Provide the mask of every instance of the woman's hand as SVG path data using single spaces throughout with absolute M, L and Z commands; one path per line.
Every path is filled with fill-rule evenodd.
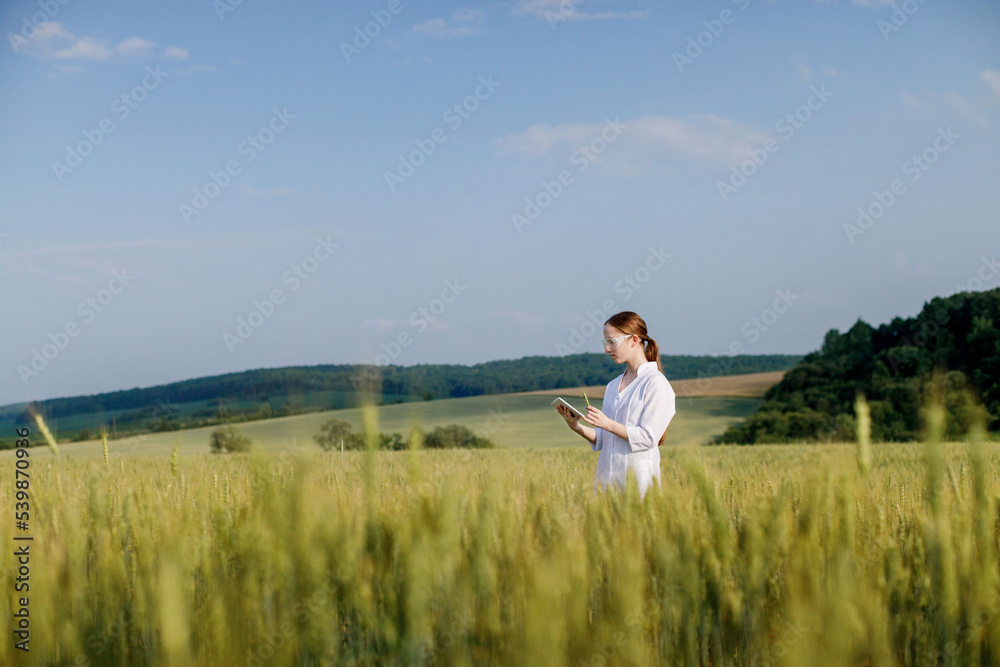
M 592 444 L 596 442 L 596 431 L 580 423 L 582 421 L 569 408 L 557 404 L 556 408 L 565 420 L 569 428 L 580 435 Z
M 610 425 L 615 422 L 605 415 L 602 411 L 592 406 L 588 406 L 585 420 L 589 423 L 596 427 L 609 430 Z
M 569 428 L 577 432 L 579 419 L 573 412 L 563 405 L 557 405 L 556 407 L 560 414 L 565 420 Z

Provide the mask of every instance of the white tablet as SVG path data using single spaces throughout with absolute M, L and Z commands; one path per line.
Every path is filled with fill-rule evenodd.
M 585 420 L 586 416 L 585 414 L 581 413 L 578 409 L 571 405 L 560 397 L 556 397 L 551 403 L 554 407 L 561 405 L 566 407 L 576 416 L 581 419 Z

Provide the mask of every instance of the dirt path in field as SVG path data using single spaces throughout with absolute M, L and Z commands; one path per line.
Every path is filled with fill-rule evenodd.
M 677 397 L 762 397 L 767 390 L 782 379 L 786 371 L 768 372 L 705 378 L 672 380 L 670 383 Z M 582 397 L 582 391 L 580 387 L 524 392 L 521 395 L 553 395 Z M 605 385 L 585 387 L 588 397 L 603 398 Z

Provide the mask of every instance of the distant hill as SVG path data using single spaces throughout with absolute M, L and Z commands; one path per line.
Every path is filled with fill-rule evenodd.
M 92 436 L 99 427 L 110 426 L 119 434 L 162 431 L 357 406 L 361 365 L 319 365 L 255 370 L 200 378 L 158 386 L 37 402 L 35 408 L 58 426 L 61 438 L 72 432 L 82 438 Z M 473 365 L 427 365 L 378 367 L 382 401 L 388 403 L 520 392 L 578 386 L 602 385 L 621 370 L 604 354 L 579 354 L 560 357 L 526 357 L 515 360 L 502 360 Z M 802 358 L 798 355 L 680 356 L 661 356 L 666 375 L 671 379 L 690 378 L 786 370 Z M 0 419 L 22 423 L 29 420 L 26 403 L 0 407 Z
M 920 410 L 933 391 L 944 398 L 948 410 L 947 436 L 960 437 L 985 407 L 987 427 L 992 431 L 1000 431 L 1000 288 L 985 292 L 965 292 L 929 301 L 915 318 L 897 318 L 875 329 L 860 320 L 844 334 L 832 329 L 826 335 L 821 349 L 807 355 L 765 394 L 764 404 L 741 425 L 729 429 L 716 441 L 742 444 L 836 440 L 854 441 L 853 403 L 858 392 L 864 393 L 871 408 L 872 438 L 884 441 L 905 441 L 920 437 Z
M 670 384 L 677 398 L 728 397 L 763 398 L 767 390 L 779 382 L 787 371 L 770 371 L 766 372 L 716 377 L 702 376 L 690 379 L 671 379 Z M 524 392 L 525 395 L 539 395 L 583 397 L 585 392 L 598 398 L 603 397 L 606 383 L 588 387 L 574 386 L 528 392 Z

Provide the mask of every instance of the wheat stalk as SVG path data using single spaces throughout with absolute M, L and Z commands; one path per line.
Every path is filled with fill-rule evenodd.
M 856 398 L 855 407 L 857 430 L 857 444 L 856 448 L 858 469 L 863 476 L 867 476 L 871 470 L 872 458 L 870 436 L 871 428 L 870 409 L 863 394 L 859 393 Z
M 34 413 L 34 419 L 48 445 L 55 455 L 59 455 L 59 449 L 55 440 L 42 417 L 40 413 Z

